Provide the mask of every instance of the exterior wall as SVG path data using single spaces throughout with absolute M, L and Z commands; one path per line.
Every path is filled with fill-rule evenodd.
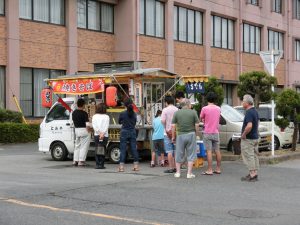
M 64 26 L 59 26 L 48 24 L 38 23 L 31 21 L 20 20 L 20 60 L 20 66 L 23 67 L 44 68 L 51 69 L 56 69 L 67 70 L 67 62 L 66 29 Z
M 143 67 L 145 68 L 149 67 L 162 68 L 166 68 L 166 50 L 165 41 L 164 39 L 156 38 L 140 35 L 139 39 L 140 59 L 142 61 L 147 61 L 143 63 Z
M 82 29 L 78 29 L 78 71 L 94 71 L 93 64 L 101 62 L 110 62 L 114 61 L 114 49 L 115 39 L 114 35 L 98 32 L 90 31 Z
M 255 54 L 243 53 L 242 56 L 243 65 L 242 66 L 242 72 L 247 72 L 260 70 L 264 70 L 264 65 L 262 60 L 259 55 Z
M 174 44 L 174 51 L 175 61 L 174 65 L 175 69 L 175 73 L 182 74 L 204 74 L 204 47 L 201 45 L 190 44 L 182 42 L 177 42 L 177 40 Z
M 5 17 L 0 16 L 0 65 L 6 65 L 7 61 L 6 52 L 7 52 L 6 33 L 6 21 Z
M 70 73 L 85 71 L 94 71 L 93 63 L 135 60 L 147 61 L 142 65 L 146 67 L 160 67 L 179 74 L 204 74 L 213 75 L 220 79 L 232 84 L 237 83 L 240 73 L 247 71 L 260 70 L 264 69 L 263 63 L 258 54 L 250 54 L 242 52 L 243 31 L 241 26 L 244 22 L 262 27 L 261 32 L 261 50 L 266 51 L 268 46 L 268 29 L 270 29 L 284 33 L 284 57 L 277 66 L 275 73 L 279 84 L 288 87 L 300 86 L 300 62 L 295 61 L 295 52 L 294 39 L 300 39 L 300 21 L 293 18 L 291 1 L 283 1 L 284 5 L 282 14 L 271 12 L 271 1 L 262 1 L 262 6 L 254 6 L 243 1 L 233 0 L 229 1 L 219 0 L 202 1 L 172 0 L 165 1 L 165 39 L 146 36 L 138 34 L 139 26 L 139 0 L 104 0 L 115 5 L 114 24 L 114 34 L 104 33 L 77 28 L 76 1 L 66 0 L 66 26 L 62 26 L 19 19 L 18 0 L 8 0 L 6 5 L 5 16 L 0 16 L 0 65 L 6 65 L 7 82 L 16 83 L 15 94 L 19 98 L 19 67 L 30 67 L 65 70 Z M 203 12 L 203 45 L 192 44 L 173 40 L 173 4 Z M 231 50 L 211 47 L 211 14 L 235 20 L 235 49 Z M 7 91 L 7 107 L 14 109 L 14 104 L 11 100 L 11 94 Z M 234 100 L 236 96 L 236 89 L 233 93 Z
M 221 49 L 217 48 L 211 48 L 211 54 L 212 58 L 211 63 L 211 74 L 219 79 L 232 80 L 236 80 L 238 79 L 236 71 L 237 71 L 236 56 L 236 52 L 232 50 Z

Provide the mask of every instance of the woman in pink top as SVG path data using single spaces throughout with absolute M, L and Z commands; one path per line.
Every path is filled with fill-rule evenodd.
M 213 92 L 209 92 L 206 97 L 208 102 L 208 105 L 202 108 L 200 115 L 200 119 L 203 121 L 204 125 L 204 129 L 203 140 L 207 153 L 207 157 L 208 167 L 206 171 L 202 173 L 202 175 L 206 175 L 221 174 L 221 160 L 219 132 L 219 123 L 221 111 L 220 107 L 214 104 L 217 98 L 217 95 Z M 214 151 L 216 155 L 217 165 L 215 170 L 213 172 L 212 165 L 212 151 Z

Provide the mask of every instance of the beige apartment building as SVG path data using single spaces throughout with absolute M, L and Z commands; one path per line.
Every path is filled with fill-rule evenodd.
M 273 49 L 283 50 L 284 54 L 276 69 L 275 74 L 278 80 L 278 88 L 290 87 L 300 89 L 300 0 L 103 0 L 99 1 L 91 0 L 0 0 L 0 107 L 11 109 L 16 109 L 12 96 L 16 96 L 26 116 L 31 117 L 42 117 L 46 112 L 41 107 L 40 91 L 45 86 L 43 79 L 52 78 L 66 73 L 71 74 L 95 70 L 95 64 L 114 62 L 144 61 L 143 68 L 153 67 L 166 69 L 179 74 L 212 75 L 219 79 L 225 90 L 225 102 L 231 105 L 238 104 L 236 89 L 239 76 L 242 72 L 265 69 L 258 52 Z

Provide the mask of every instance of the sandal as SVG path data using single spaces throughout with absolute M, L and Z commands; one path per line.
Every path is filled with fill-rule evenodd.
M 207 171 L 202 173 L 201 174 L 201 175 L 205 175 L 212 176 L 214 174 L 212 173 L 208 173 Z
M 131 170 L 134 171 L 139 171 L 139 168 L 135 167 Z
M 221 173 L 221 171 L 213 171 L 214 174 L 216 174 L 220 175 Z
M 118 170 L 118 172 L 124 172 L 124 168 L 119 167 Z

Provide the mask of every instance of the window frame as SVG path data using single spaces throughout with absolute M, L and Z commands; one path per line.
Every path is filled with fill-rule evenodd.
M 294 47 L 295 52 L 294 57 L 295 61 L 300 62 L 300 39 L 295 39 L 294 43 L 295 49 Z M 299 48 L 299 51 L 296 50 Z M 296 46 L 299 45 L 299 47 Z
M 115 9 L 114 4 L 112 4 L 100 1 L 94 0 L 84 0 L 85 2 L 85 27 L 79 27 L 78 24 L 78 0 L 76 0 L 77 8 L 77 27 L 78 29 L 82 29 L 97 32 L 107 33 L 110 34 L 114 34 L 114 30 L 115 28 L 114 23 Z M 89 28 L 89 16 L 88 9 L 89 11 L 88 5 L 89 1 L 92 2 L 96 2 L 97 6 L 98 8 L 99 6 L 99 15 L 100 29 L 93 29 Z M 101 20 L 102 12 L 102 4 L 109 5 L 112 7 L 112 30 L 111 32 L 105 31 L 102 28 L 102 18 Z
M 154 35 L 148 34 L 147 33 L 147 22 L 146 18 L 147 18 L 146 0 L 140 0 L 138 1 L 143 1 L 144 8 L 143 13 L 144 13 L 143 30 L 143 34 L 139 28 L 138 34 L 139 33 L 141 35 L 152 37 L 158 38 L 165 39 L 165 32 L 166 28 L 165 25 L 166 15 L 165 11 L 166 9 L 165 2 L 161 0 L 152 0 L 155 2 L 154 17 Z M 162 3 L 163 7 L 163 12 L 164 12 L 162 24 L 163 24 L 163 33 L 162 37 L 156 35 L 156 2 L 158 2 Z M 140 20 L 140 16 L 139 14 L 139 18 Z
M 211 27 L 212 32 L 211 43 L 211 47 L 224 49 L 231 50 L 235 50 L 235 21 L 231 19 L 224 17 L 223 17 L 216 15 L 211 15 L 212 22 Z M 221 33 L 220 47 L 215 45 L 215 18 L 218 17 L 220 18 L 220 35 Z M 223 45 L 222 36 L 222 32 L 223 28 L 222 23 L 223 20 L 227 20 L 227 46 L 226 48 L 221 45 Z M 229 27 L 229 21 L 232 21 L 232 26 L 233 30 L 232 37 L 232 48 L 230 48 L 229 31 L 228 33 Z
M 259 6 L 260 4 L 259 0 L 248 0 L 248 4 L 255 5 L 255 6 Z
M 294 7 L 293 14 L 293 18 L 299 20 L 300 20 L 300 0 L 294 0 L 293 3 L 293 9 Z
M 51 79 L 51 71 L 63 72 L 61 73 L 65 74 L 65 71 L 63 70 L 49 69 L 39 68 L 35 68 L 21 67 L 20 69 L 20 73 L 22 69 L 26 69 L 30 70 L 31 82 L 31 99 L 29 100 L 21 100 L 21 97 L 20 100 L 20 104 L 22 104 L 21 102 L 25 101 L 30 101 L 31 103 L 31 114 L 29 115 L 25 115 L 25 117 L 42 118 L 46 115 L 47 111 L 45 114 L 45 115 L 40 116 L 36 116 L 35 107 L 35 86 L 34 82 L 35 78 L 35 70 L 41 70 L 39 69 L 46 70 L 47 70 L 48 79 Z M 21 81 L 20 83 L 20 91 L 21 89 Z M 37 94 L 39 94 L 39 98 L 41 98 L 40 93 Z M 21 74 L 20 75 L 21 77 Z
M 48 0 L 48 11 L 49 15 L 48 17 L 48 21 L 43 21 L 34 19 L 34 0 L 31 0 L 31 6 L 30 4 L 31 10 L 31 18 L 24 18 L 20 17 L 20 11 L 19 14 L 19 19 L 32 21 L 40 23 L 53 24 L 53 25 L 64 26 L 66 25 L 66 0 L 60 0 L 63 1 L 62 7 L 63 5 L 63 16 L 62 23 L 55 23 L 51 22 L 51 0 Z
M 2 5 L 3 3 L 3 12 L 1 13 L 0 11 L 0 16 L 5 16 L 5 5 L 6 7 L 5 2 L 7 1 L 3 0 L 2 1 L 3 1 Z M 1 1 L 1 0 L 0 0 L 0 1 Z
M 3 69 L 3 76 L 4 80 L 3 78 L 4 84 L 3 88 L 4 96 L 3 103 L 4 109 L 6 106 L 6 87 L 7 89 L 6 84 L 6 67 L 1 65 L 0 64 L 0 69 Z M 0 107 L 1 109 L 1 104 Z
M 283 10 L 283 4 L 282 0 L 272 0 L 272 6 L 271 11 L 279 14 L 282 14 Z M 280 7 L 281 8 L 277 9 L 277 3 L 280 2 Z
M 270 32 L 273 32 L 273 49 L 276 50 L 280 50 L 284 51 L 284 33 L 282 32 L 277 31 L 270 29 L 268 29 L 268 50 L 270 50 Z M 280 43 L 279 44 L 280 39 L 279 36 L 282 35 L 282 49 L 279 49 Z M 275 34 L 278 33 L 277 43 L 275 43 L 275 37 L 276 39 Z M 277 44 L 275 45 L 279 47 L 278 48 L 274 48 L 274 44 Z
M 200 11 L 187 8 L 176 5 L 174 5 L 172 10 L 176 10 L 177 15 L 176 20 L 176 29 L 177 33 L 173 35 L 173 40 L 176 41 L 192 44 L 203 45 L 203 12 Z M 179 37 L 179 9 L 181 8 L 186 9 L 186 35 L 185 39 L 187 40 L 180 40 Z M 194 35 L 193 36 L 194 41 L 192 42 L 188 40 L 189 38 L 189 27 L 188 25 L 189 11 L 191 11 L 193 12 L 194 20 L 194 24 L 193 29 Z M 196 18 L 197 13 L 200 13 L 201 23 L 199 29 L 201 35 L 200 38 L 200 42 L 197 42 L 196 35 L 197 34 L 196 29 L 196 23 L 197 19 Z M 176 40 L 175 38 L 176 36 Z
M 244 53 L 255 54 L 259 54 L 259 53 L 261 50 L 261 27 L 259 26 L 252 25 L 248 23 L 244 22 L 243 25 L 243 51 Z M 249 28 L 248 35 L 249 33 L 249 50 L 247 51 L 245 51 L 245 26 L 246 24 Z M 250 33 L 251 27 L 255 28 L 254 29 L 254 52 L 251 52 L 251 31 Z M 259 49 L 257 52 L 257 43 L 258 45 L 257 36 L 257 28 L 258 28 L 260 32 L 259 33 Z

